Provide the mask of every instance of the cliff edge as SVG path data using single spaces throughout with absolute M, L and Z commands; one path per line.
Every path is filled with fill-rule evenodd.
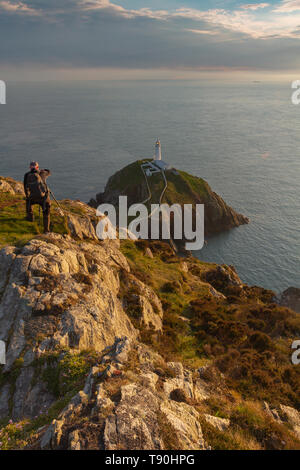
M 223 449 L 300 449 L 300 394 L 299 367 L 290 363 L 291 344 L 300 332 L 300 316 L 286 307 L 277 306 L 273 292 L 244 284 L 239 278 L 233 267 L 202 262 L 192 257 L 182 259 L 168 245 L 159 241 L 98 241 L 95 237 L 94 210 L 79 201 L 59 201 L 67 214 L 63 217 L 53 209 L 53 233 L 41 235 L 38 222 L 31 224 L 24 220 L 25 202 L 18 182 L 0 177 L 0 331 L 0 339 L 6 343 L 6 363 L 0 367 L 0 449 L 91 449 L 124 450 L 147 449 L 153 450 L 176 449 L 192 450 Z

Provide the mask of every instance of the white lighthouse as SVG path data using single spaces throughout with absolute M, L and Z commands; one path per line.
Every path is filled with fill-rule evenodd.
M 159 139 L 157 139 L 155 146 L 155 155 L 154 160 L 156 161 L 160 161 L 162 160 L 161 151 L 161 144 Z
M 155 154 L 152 161 L 148 161 L 144 163 L 141 164 L 141 167 L 146 176 L 149 177 L 156 173 L 167 170 L 171 170 L 172 168 L 170 165 L 163 161 L 162 162 L 161 148 L 161 144 L 159 139 L 158 138 L 155 144 Z

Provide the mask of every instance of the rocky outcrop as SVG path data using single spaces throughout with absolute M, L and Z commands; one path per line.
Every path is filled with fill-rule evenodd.
M 275 420 L 276 421 L 280 423 L 282 422 L 279 414 L 276 408 L 271 408 L 269 404 L 268 403 L 264 401 L 262 405 L 263 410 L 265 411 L 270 418 Z
M 39 413 L 44 412 L 51 406 L 54 401 L 53 395 L 48 391 L 45 383 L 41 381 L 33 385 L 33 380 L 35 371 L 33 367 L 23 367 L 15 383 L 15 391 L 13 395 L 12 412 L 11 416 L 14 421 L 19 421 L 26 417 L 36 417 Z
M 130 317 L 134 316 L 139 326 L 143 326 L 154 329 L 156 331 L 162 331 L 162 327 L 163 311 L 161 302 L 153 290 L 140 281 L 134 276 L 127 272 L 123 272 L 121 277 L 123 289 L 122 296 L 122 305 Z
M 204 417 L 206 421 L 219 431 L 223 432 L 227 430 L 229 428 L 230 424 L 230 420 L 213 416 L 208 414 L 205 414 Z
M 300 439 L 300 412 L 294 408 L 286 405 L 280 404 L 278 408 L 271 408 L 268 403 L 264 402 L 263 405 L 263 409 L 268 413 L 269 417 L 278 423 L 287 423 L 292 429 L 295 435 Z
M 170 400 L 168 394 L 158 384 L 163 380 L 153 371 L 153 364 L 149 359 L 163 360 L 158 356 L 152 353 L 143 345 L 130 341 L 127 337 L 117 340 L 110 350 L 109 355 L 104 357 L 103 361 L 106 365 L 106 369 L 100 372 L 98 367 L 93 367 L 86 381 L 84 389 L 75 396 L 61 413 L 39 437 L 39 444 L 42 449 L 75 449 L 80 450 L 94 448 L 96 439 L 96 447 L 108 450 L 161 450 L 179 448 L 185 450 L 206 449 L 199 420 L 199 414 L 194 407 L 186 403 Z M 136 354 L 136 374 L 126 372 L 129 354 Z M 169 365 L 180 375 L 173 380 L 182 381 L 183 368 L 181 364 Z M 119 381 L 119 392 L 113 396 L 108 396 L 114 381 L 116 376 Z M 84 427 L 88 419 L 90 425 L 89 434 Z M 127 383 L 130 376 L 131 382 Z M 191 380 L 191 390 L 193 385 Z
M 215 298 L 224 298 L 223 294 L 227 294 L 232 288 L 236 291 L 243 291 L 243 284 L 239 277 L 234 268 L 230 266 L 225 266 L 219 265 L 214 269 L 209 270 L 202 274 L 202 279 L 208 283 L 210 292 Z
M 96 243 L 84 241 L 77 241 L 66 235 L 52 234 L 31 240 L 24 248 L 6 247 L 0 251 L 0 339 L 6 342 L 6 363 L 2 371 L 9 381 L 10 373 L 18 367 L 18 373 L 13 387 L 7 383 L 0 387 L 1 404 L 0 409 L 0 418 L 11 417 L 15 422 L 24 418 L 32 418 L 48 410 L 55 400 L 44 379 L 48 372 L 47 367 L 37 375 L 36 364 L 40 359 L 64 350 L 76 352 L 90 349 L 103 353 L 103 363 L 109 363 L 104 374 L 108 378 L 128 357 L 128 342 L 137 336 L 137 332 L 123 308 L 124 303 L 120 298 L 120 272 L 122 280 L 126 274 L 128 291 L 133 290 L 140 307 L 140 322 L 143 327 L 161 331 L 163 314 L 162 305 L 156 294 L 150 288 L 130 274 L 130 269 L 125 257 L 120 253 L 118 240 Z M 110 403 L 99 388 L 96 404 L 92 409 L 107 407 Z M 114 343 L 120 333 L 128 338 L 125 342 Z M 115 343 L 113 353 L 106 347 Z M 70 440 L 76 448 L 75 435 Z
M 183 395 L 188 398 L 194 398 L 194 388 L 193 384 L 192 375 L 190 371 L 184 369 L 182 364 L 180 363 L 169 362 L 167 365 L 174 373 L 174 378 L 169 378 L 165 380 L 163 387 L 165 392 L 167 396 L 172 396 L 172 393 L 175 389 L 176 391 L 180 390 L 183 391 Z
M 236 227 L 240 225 L 249 223 L 249 219 L 228 206 L 222 198 L 214 192 L 210 187 L 203 179 L 192 176 L 186 173 L 172 170 L 165 171 L 165 174 L 171 191 L 167 189 L 162 202 L 171 204 L 182 204 L 182 201 L 193 205 L 200 204 L 205 204 L 205 235 L 210 236 L 216 233 Z M 140 167 L 141 161 L 127 166 L 110 177 L 103 193 L 98 193 L 95 198 L 90 200 L 89 204 L 94 208 L 104 203 L 109 203 L 118 208 L 119 196 L 124 195 L 128 196 L 128 204 L 129 206 L 149 199 L 149 192 L 146 185 L 145 178 Z M 160 201 L 154 199 L 161 194 L 164 187 L 161 176 L 152 176 L 149 181 L 150 186 L 154 185 L 151 191 L 151 203 L 157 203 Z M 176 244 L 180 243 L 177 239 Z
M 300 313 L 300 288 L 292 287 L 290 287 L 284 291 L 280 296 L 278 300 L 279 304 L 290 308 L 298 313 Z
M 289 364 L 290 338 L 296 336 L 299 329 L 298 314 L 274 304 L 273 292 L 243 284 L 233 267 L 204 263 L 190 256 L 185 258 L 178 257 L 170 247 L 159 241 L 120 242 L 116 240 L 98 241 L 95 236 L 95 210 L 78 201 L 65 200 L 60 202 L 68 215 L 64 218 L 53 209 L 53 218 L 62 234 L 52 233 L 45 235 L 29 234 L 31 241 L 14 240 L 0 250 L 0 339 L 6 342 L 6 364 L 0 367 L 0 392 L 1 448 L 55 449 L 152 450 L 178 449 L 191 450 L 217 448 L 227 445 L 238 448 L 298 448 L 299 444 L 299 413 L 297 407 L 297 373 Z M 0 189 L 0 208 L 9 207 L 7 213 L 13 220 L 14 204 L 24 204 L 24 196 L 12 182 L 6 178 Z M 274 365 L 279 359 L 285 380 L 284 387 Z M 276 382 L 280 394 L 280 403 L 272 393 Z M 27 442 L 17 440 L 21 426 Z M 249 393 L 251 399 L 255 393 L 260 394 L 255 402 L 243 398 Z M 261 399 L 270 400 L 262 406 Z M 253 369 L 246 367 L 253 362 Z
M 91 221 L 88 217 L 81 217 L 77 215 L 71 214 L 67 214 L 67 219 L 68 227 L 72 236 L 81 239 L 81 240 L 86 239 L 91 239 L 98 240 L 95 229 L 95 227 Z
M 114 269 L 129 269 L 127 262 L 114 244 L 106 247 L 83 242 L 78 244 L 69 237 L 52 234 L 43 239 L 34 239 L 21 250 L 4 249 L 0 254 L 2 275 L 6 282 L 2 292 L 0 307 L 0 323 L 1 339 L 7 342 L 7 362 L 4 370 L 9 369 L 23 351 L 28 357 L 27 342 L 36 341 L 37 335 L 44 335 L 45 339 L 40 343 L 38 351 L 53 349 L 57 345 L 72 348 L 94 348 L 99 351 L 112 342 L 120 330 L 129 336 L 134 335 L 134 330 L 117 297 L 119 281 Z M 9 308 L 10 315 L 6 315 Z
M 33 240 L 22 248 L 6 247 L 0 251 L 0 339 L 6 342 L 6 364 L 2 372 L 9 375 L 21 358 L 21 369 L 13 389 L 5 384 L 0 390 L 1 402 L 0 417 L 6 417 L 9 408 L 8 401 L 12 404 L 11 415 L 15 421 L 25 417 L 33 417 L 49 407 L 54 400 L 42 379 L 34 380 L 34 365 L 36 360 L 61 349 L 76 351 L 91 349 L 101 352 L 121 334 L 133 339 L 138 334 L 125 312 L 119 297 L 120 284 L 118 272 L 129 272 L 129 267 L 125 257 L 120 252 L 118 242 L 114 241 L 94 244 L 86 241 L 78 242 L 66 235 L 50 234 Z M 143 304 L 143 320 L 145 327 L 154 325 L 161 329 L 162 311 L 160 303 L 153 291 L 131 275 L 132 282 L 136 282 L 140 291 Z M 155 313 L 152 306 L 156 307 Z
M 10 409 L 9 408 L 10 387 L 10 386 L 11 385 L 7 384 L 3 386 L 0 392 L 0 419 L 2 419 L 9 416 Z
M 0 192 L 4 192 L 8 193 L 12 195 L 24 195 L 24 191 L 23 184 L 20 182 L 14 180 L 14 179 L 7 177 L 1 177 L 0 175 Z
M 284 420 L 288 422 L 292 427 L 294 432 L 300 440 L 300 412 L 297 410 L 291 407 L 280 404 L 280 411 L 282 415 Z

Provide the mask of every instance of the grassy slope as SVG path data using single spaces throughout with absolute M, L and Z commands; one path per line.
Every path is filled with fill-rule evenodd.
M 143 242 L 136 244 L 128 240 L 122 242 L 121 249 L 123 253 L 127 258 L 130 264 L 132 271 L 137 277 L 148 285 L 152 287 L 162 301 L 164 309 L 164 323 L 166 336 L 169 336 L 168 340 L 163 347 L 166 359 L 171 360 L 180 359 L 187 365 L 193 367 L 199 367 L 208 361 L 198 355 L 194 336 L 188 322 L 184 317 L 189 317 L 191 301 L 208 294 L 208 284 L 195 279 L 193 275 L 183 272 L 182 267 L 182 260 L 171 255 L 167 256 L 168 262 L 161 258 L 159 252 L 160 242 L 149 244 L 154 252 L 157 245 L 157 253 L 153 259 L 143 255 L 143 251 L 138 246 L 143 246 Z M 215 265 L 202 262 L 195 259 L 194 262 L 203 272 Z
M 227 383 L 246 398 L 259 398 L 277 405 L 281 402 L 300 407 L 300 389 L 299 366 L 290 365 L 291 343 L 299 336 L 300 326 L 300 316 L 288 309 L 277 306 L 273 301 L 273 293 L 262 288 L 246 286 L 242 289 L 228 285 L 225 280 L 217 279 L 209 281 L 228 298 L 224 300 L 215 298 L 208 294 L 209 285 L 204 281 L 208 272 L 214 272 L 215 265 L 202 262 L 192 257 L 185 260 L 189 267 L 189 273 L 183 272 L 180 258 L 167 253 L 160 242 L 149 244 L 150 248 L 159 247 L 153 260 L 143 254 L 144 242 L 123 241 L 122 250 L 130 262 L 132 271 L 142 280 L 154 288 L 164 305 L 164 336 L 157 341 L 149 338 L 150 344 L 164 354 L 166 359 L 174 361 L 174 356 L 188 365 L 194 367 L 205 362 L 215 363 L 220 370 L 227 375 Z
M 177 175 L 171 171 L 167 171 L 166 174 L 168 183 L 168 187 L 163 201 L 170 204 L 175 203 L 194 203 L 195 199 L 199 198 L 204 201 L 209 197 L 210 189 L 209 185 L 202 179 L 188 174 L 188 173 L 179 170 Z M 140 164 L 149 160 L 139 160 L 125 167 L 114 175 L 109 181 L 105 190 L 117 190 L 121 193 L 126 192 L 127 187 L 133 187 L 140 184 L 145 185 L 144 177 L 140 167 Z M 152 199 L 149 203 L 157 203 L 160 195 L 164 187 L 164 182 L 161 175 L 153 175 L 149 180 L 150 188 L 152 192 Z
M 11 245 L 15 245 L 22 246 L 30 240 L 43 232 L 43 218 L 42 209 L 39 218 L 39 205 L 33 206 L 35 220 L 33 223 L 26 220 L 26 213 L 25 198 L 21 195 L 12 195 L 8 193 L 0 192 L 0 246 Z M 65 234 L 69 233 L 66 218 L 60 215 L 56 203 L 52 201 L 51 216 L 51 230 L 56 233 Z M 84 216 L 85 214 L 84 206 L 73 201 L 69 200 L 59 201 L 59 203 L 63 210 L 75 215 Z
M 219 381 L 218 374 L 223 373 L 228 390 L 221 397 L 211 398 L 199 404 L 193 403 L 201 414 L 206 413 L 216 416 L 230 419 L 231 425 L 229 432 L 218 431 L 201 418 L 201 423 L 205 439 L 215 449 L 273 449 L 300 449 L 300 443 L 290 431 L 288 426 L 277 423 L 263 412 L 262 401 L 265 400 L 275 407 L 284 402 L 299 409 L 300 383 L 299 372 L 300 366 L 290 365 L 291 342 L 300 334 L 300 316 L 288 309 L 279 307 L 272 302 L 272 292 L 256 287 L 245 286 L 242 292 L 219 281 L 215 286 L 227 296 L 226 300 L 215 299 L 208 293 L 209 285 L 203 280 L 217 265 L 205 263 L 193 258 L 183 260 L 172 255 L 167 246 L 159 242 L 151 242 L 149 246 L 154 254 L 153 260 L 143 254 L 147 242 L 122 241 L 121 250 L 128 259 L 132 272 L 141 280 L 153 288 L 161 300 L 164 308 L 163 333 L 161 336 L 141 330 L 141 339 L 161 354 L 166 361 L 182 361 L 191 371 L 200 366 L 208 365 L 206 380 L 217 390 Z M 189 273 L 185 272 L 182 268 L 183 261 L 189 265 Z M 126 312 L 131 315 L 130 309 Z
M 141 329 L 141 339 L 158 351 L 167 360 L 179 360 L 192 370 L 203 365 L 214 366 L 225 374 L 228 390 L 223 399 L 209 399 L 200 405 L 196 404 L 200 412 L 230 418 L 233 428 L 227 433 L 218 432 L 206 423 L 202 423 L 205 439 L 215 449 L 248 449 L 264 448 L 264 443 L 275 434 L 280 441 L 285 442 L 284 448 L 300 448 L 300 444 L 289 432 L 286 426 L 279 425 L 267 419 L 258 400 L 266 400 L 275 406 L 282 402 L 299 408 L 300 385 L 299 380 L 299 366 L 290 365 L 291 342 L 300 334 L 300 317 L 287 309 L 279 307 L 272 303 L 270 293 L 261 288 L 245 288 L 244 294 L 228 286 L 220 280 L 211 281 L 215 288 L 227 295 L 227 301 L 215 300 L 209 293 L 209 286 L 205 281 L 205 275 L 216 268 L 215 264 L 204 263 L 194 258 L 183 259 L 174 256 L 166 245 L 154 241 L 149 244 L 154 255 L 153 259 L 144 255 L 145 242 L 123 241 L 121 247 L 130 264 L 133 273 L 139 278 L 154 289 L 163 303 L 164 313 L 164 328 L 161 337 Z M 63 379 L 65 363 L 51 357 L 46 359 L 57 361 L 59 373 L 54 377 L 44 377 L 55 390 L 57 401 L 46 414 L 30 422 L 5 426 L 2 436 L 6 448 L 22 447 L 39 426 L 49 422 L 58 414 L 72 394 L 81 387 L 94 352 L 82 352 L 67 363 L 67 370 L 70 375 L 70 383 Z M 13 244 L 22 245 L 42 231 L 37 222 L 31 224 L 25 220 L 25 202 L 23 197 L 0 193 L 0 245 Z M 54 205 L 52 212 L 53 230 L 60 233 L 67 233 L 66 221 L 58 215 Z M 83 216 L 84 209 L 71 201 L 64 201 L 63 208 Z M 16 361 L 15 372 L 11 374 L 12 388 L 21 365 Z M 183 262 L 187 263 L 189 271 L 183 269 Z M 34 208 L 36 216 L 38 216 L 38 208 Z
M 23 245 L 35 236 L 43 232 L 42 219 L 42 210 L 41 213 L 41 221 L 39 225 L 39 211 L 38 206 L 34 206 L 35 223 L 32 223 L 25 220 L 26 211 L 25 206 L 25 198 L 20 195 L 13 195 L 6 193 L 0 193 L 0 246 L 11 244 Z M 67 233 L 65 222 L 62 217 L 58 215 L 57 211 L 53 209 L 52 214 L 53 231 L 60 233 Z
M 119 190 L 121 193 L 127 187 L 129 183 L 133 186 L 140 184 L 144 181 L 144 177 L 142 171 L 140 167 L 141 164 L 146 162 L 149 160 L 139 160 L 132 163 L 123 168 L 110 178 L 107 184 L 106 189 L 113 190 Z

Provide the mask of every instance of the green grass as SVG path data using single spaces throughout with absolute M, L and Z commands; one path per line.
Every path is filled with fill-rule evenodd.
M 204 202 L 209 196 L 210 189 L 207 183 L 203 179 L 190 175 L 185 172 L 179 170 L 178 175 L 170 171 L 166 172 L 168 187 L 165 196 L 165 201 L 170 204 L 174 203 L 187 204 L 187 203 L 194 204 L 197 199 L 198 199 Z
M 122 240 L 121 245 L 121 250 L 131 264 L 132 272 L 136 273 L 142 277 L 144 275 L 149 277 L 149 282 L 154 289 L 162 298 L 175 304 L 181 302 L 180 312 L 186 303 L 186 302 L 195 297 L 194 293 L 190 294 L 190 299 L 186 296 L 179 295 L 177 291 L 171 292 L 163 292 L 163 286 L 168 282 L 177 282 L 181 283 L 183 288 L 187 283 L 184 279 L 184 275 L 181 270 L 181 265 L 182 259 L 178 258 L 175 258 L 174 262 L 165 262 L 164 257 L 163 260 L 159 253 L 155 254 L 153 259 L 145 256 L 143 250 L 139 249 L 136 243 L 130 240 Z M 212 265 L 195 259 L 195 262 L 199 268 L 204 270 Z M 207 292 L 207 287 L 199 282 L 198 285 L 197 295 L 201 292 Z M 149 246 L 154 250 L 154 242 L 150 242 Z M 166 244 L 162 244 L 163 248 L 161 253 L 163 254 Z M 156 243 L 159 247 L 160 242 Z
M 204 439 L 207 444 L 214 450 L 261 450 L 262 448 L 259 444 L 251 435 L 240 429 L 234 431 L 230 429 L 229 431 L 223 432 L 217 429 L 210 424 L 203 418 L 201 417 L 200 421 Z
M 26 211 L 25 210 L 25 199 L 21 196 L 15 196 L 5 193 L 0 193 L 0 246 L 10 244 L 14 245 L 17 244 L 24 244 L 34 236 L 41 232 L 37 222 L 31 223 L 25 220 Z M 35 216 L 37 216 L 37 211 L 35 208 Z
M 205 199 L 207 196 L 210 190 L 209 186 L 207 182 L 201 178 L 191 175 L 183 171 L 180 171 L 179 173 L 182 179 L 188 184 L 189 184 L 193 191 L 200 196 Z
M 81 389 L 82 389 L 87 375 L 91 367 L 100 360 L 99 354 L 92 350 L 84 350 L 79 352 L 73 353 L 67 351 L 63 354 L 60 352 L 50 353 L 45 355 L 40 359 L 35 362 L 35 381 L 39 376 L 47 385 L 47 389 L 57 398 L 63 398 L 64 395 L 71 392 L 75 393 Z
M 121 193 L 127 188 L 128 184 L 134 186 L 144 182 L 144 176 L 142 171 L 140 167 L 141 164 L 150 160 L 145 159 L 143 160 L 139 160 L 132 163 L 128 165 L 119 171 L 109 179 L 106 189 L 113 190 L 117 190 Z
M 164 309 L 163 328 L 163 335 L 159 338 L 153 337 L 142 330 L 142 339 L 154 348 L 168 360 L 174 360 L 176 358 L 191 367 L 198 367 L 203 365 L 203 355 L 198 354 L 197 342 L 194 333 L 191 329 L 188 319 L 185 321 L 182 317 L 189 317 L 190 310 L 189 306 L 191 301 L 197 298 L 208 293 L 208 286 L 199 280 L 195 283 L 195 277 L 181 271 L 181 265 L 182 259 L 178 258 L 172 259 L 172 262 L 166 262 L 165 260 L 167 245 L 157 242 L 157 249 L 152 241 L 151 246 L 154 253 L 154 258 L 152 259 L 144 255 L 143 250 L 139 249 L 137 244 L 129 240 L 124 240 L 121 244 L 121 250 L 128 260 L 131 268 L 131 272 L 136 275 L 139 279 L 154 289 L 161 301 Z M 195 260 L 199 270 L 206 270 L 210 264 Z M 163 248 L 159 250 L 160 245 Z
M 169 204 L 180 203 L 180 204 L 191 203 L 195 203 L 195 199 L 203 201 L 207 200 L 211 191 L 210 187 L 203 179 L 190 175 L 184 171 L 178 171 L 176 175 L 173 171 L 166 171 L 165 174 L 168 182 L 168 186 L 163 201 Z M 124 194 L 132 187 L 145 184 L 143 173 L 140 167 L 141 164 L 150 160 L 139 160 L 125 167 L 112 176 L 108 182 L 106 189 L 112 191 L 118 190 L 119 194 Z M 152 194 L 152 198 L 147 205 L 153 204 L 157 204 L 165 184 L 161 174 L 155 174 L 147 180 Z
M 42 209 L 39 219 L 39 210 L 37 205 L 33 206 L 35 222 L 28 222 L 26 219 L 26 206 L 24 197 L 12 195 L 5 193 L 0 193 L 0 246 L 11 245 L 23 246 L 25 244 L 31 239 L 40 234 L 43 233 L 43 218 Z M 68 233 L 66 222 L 58 213 L 56 208 L 52 206 L 51 217 L 52 230 L 57 233 Z
M 31 239 L 43 233 L 43 219 L 42 208 L 39 214 L 39 205 L 33 205 L 34 218 L 35 222 L 30 222 L 26 220 L 26 204 L 24 196 L 0 192 L 0 246 L 10 245 L 23 246 Z M 60 215 L 57 205 L 52 200 L 51 211 L 51 231 L 61 234 L 69 234 L 66 217 Z M 59 201 L 60 206 L 66 213 L 70 213 L 76 215 L 83 216 L 87 215 L 84 207 L 74 201 L 68 200 Z

